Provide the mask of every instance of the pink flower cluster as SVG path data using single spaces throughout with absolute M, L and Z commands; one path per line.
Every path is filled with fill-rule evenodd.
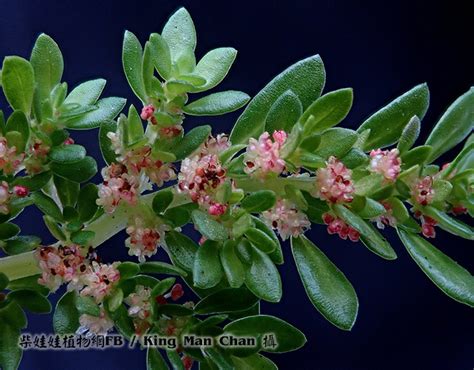
M 9 190 L 9 185 L 5 180 L 0 183 L 0 214 L 8 214 L 10 211 L 9 203 L 13 196 L 20 197 L 25 197 L 29 194 L 29 190 L 27 187 L 19 185 L 14 186 L 12 191 Z
M 94 316 L 86 314 L 82 314 L 79 319 L 80 327 L 76 331 L 76 335 L 86 335 L 86 337 L 92 337 L 96 335 L 101 335 L 105 336 L 109 331 L 113 329 L 114 325 L 113 321 L 109 317 L 103 307 L 101 307 L 99 316 Z
M 359 232 L 355 229 L 345 223 L 342 219 L 338 218 L 333 215 L 329 213 L 325 213 L 322 217 L 324 222 L 327 226 L 327 232 L 332 235 L 333 234 L 338 234 L 340 238 L 345 240 L 349 237 L 352 242 L 356 242 L 359 240 L 360 236 Z
M 266 177 L 270 173 L 280 175 L 285 169 L 285 162 L 280 155 L 280 151 L 287 138 L 287 133 L 281 130 L 273 132 L 272 136 L 267 132 L 262 133 L 258 139 L 250 138 L 244 157 L 244 172 L 250 175 L 262 178 Z
M 311 224 L 306 215 L 298 210 L 295 204 L 288 200 L 284 199 L 279 199 L 273 208 L 267 211 L 262 212 L 263 221 L 270 227 L 277 230 L 282 240 L 286 240 L 291 236 L 296 237 L 304 233 L 306 230 L 310 228 Z
M 14 174 L 19 168 L 24 158 L 24 153 L 17 153 L 17 150 L 15 146 L 9 146 L 6 138 L 0 136 L 0 171 L 3 171 L 4 174 L 9 175 Z
M 107 213 L 112 213 L 122 200 L 131 205 L 135 205 L 137 203 L 137 199 L 139 192 L 139 181 L 135 176 L 129 175 L 127 168 L 122 164 L 112 163 L 111 165 L 102 169 L 102 175 L 104 179 L 103 183 L 99 187 L 97 204 L 102 206 Z
M 432 202 L 435 195 L 435 192 L 433 188 L 433 178 L 430 176 L 426 176 L 417 180 L 414 184 L 411 190 L 411 193 L 417 203 L 423 206 L 430 204 Z
M 385 213 L 377 217 L 371 221 L 376 222 L 377 227 L 380 229 L 384 229 L 386 225 L 393 227 L 396 227 L 397 223 L 396 219 L 393 215 L 393 211 L 391 205 L 387 202 L 382 201 L 381 203 L 384 207 L 385 209 Z
M 135 292 L 132 293 L 125 298 L 124 301 L 129 306 L 128 313 L 130 317 L 139 319 L 140 320 L 146 320 L 150 318 L 151 312 L 151 301 L 150 303 L 151 290 L 149 287 L 145 287 L 141 285 L 139 285 L 135 288 Z
M 50 147 L 44 143 L 39 139 L 35 139 L 32 144 L 29 148 L 28 153 L 28 157 L 25 161 L 25 166 L 27 174 L 36 174 L 42 172 L 44 168 L 44 166 L 48 159 L 48 154 L 50 150 Z
M 105 296 L 109 295 L 113 288 L 115 283 L 120 279 L 120 274 L 117 269 L 118 263 L 114 263 L 110 265 L 92 261 L 83 255 L 79 246 L 75 245 L 56 247 L 50 246 L 38 248 L 35 252 L 35 257 L 37 258 L 42 274 L 38 281 L 41 284 L 48 287 L 53 292 L 57 290 L 61 284 L 68 283 L 68 290 L 77 290 L 81 295 L 93 297 L 97 303 L 101 303 Z
M 129 225 L 126 230 L 127 234 L 129 234 L 129 238 L 127 238 L 126 243 L 129 249 L 129 255 L 137 256 L 140 262 L 145 262 L 145 257 L 152 257 L 157 251 L 163 238 L 166 227 L 165 225 L 161 225 L 150 227 L 146 227 L 145 220 L 140 217 L 135 217 L 133 224 Z
M 378 173 L 383 175 L 384 179 L 391 182 L 395 181 L 399 174 L 401 170 L 401 161 L 398 149 L 386 150 L 377 149 L 370 152 L 370 156 L 371 158 L 369 168 L 371 172 Z
M 222 204 L 216 201 L 215 195 L 220 186 L 226 181 L 226 171 L 222 166 L 217 156 L 214 152 L 228 147 L 229 143 L 223 136 L 218 136 L 217 140 L 211 137 L 200 149 L 199 153 L 182 161 L 180 173 L 178 175 L 178 191 L 189 194 L 191 200 L 208 210 L 209 214 L 217 216 L 224 214 L 227 209 L 227 204 Z
M 331 156 L 326 163 L 326 167 L 318 169 L 316 172 L 316 186 L 315 195 L 321 199 L 333 203 L 351 202 L 353 199 L 353 194 L 355 190 L 351 176 L 352 176 L 352 171 L 346 168 L 344 164 L 333 156 Z
M 437 225 L 437 221 L 430 217 L 422 214 L 422 213 L 418 211 L 416 212 L 415 213 L 415 217 L 421 220 L 422 226 L 422 234 L 427 238 L 435 238 L 436 236 L 435 226 Z

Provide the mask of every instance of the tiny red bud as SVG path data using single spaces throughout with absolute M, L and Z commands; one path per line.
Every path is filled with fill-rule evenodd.
M 14 186 L 13 190 L 16 196 L 21 197 L 25 197 L 29 194 L 29 190 L 27 187 L 19 185 L 15 185 L 17 186 Z
M 142 108 L 142 109 L 140 117 L 144 120 L 148 120 L 153 117 L 153 112 L 154 114 L 155 108 L 154 109 L 153 105 L 147 105 Z
M 185 370 L 189 370 L 191 369 L 193 364 L 193 360 L 192 358 L 188 356 L 184 356 L 182 359 L 183 367 L 184 365 Z
M 160 295 L 155 298 L 156 303 L 161 304 L 159 305 L 163 305 L 167 304 L 167 300 L 166 299 L 163 295 Z
M 184 295 L 184 291 L 181 284 L 175 284 L 172 289 L 171 292 L 171 297 L 173 301 L 177 301 L 179 299 Z
M 70 137 L 66 139 L 63 144 L 66 145 L 70 145 L 75 143 L 74 139 L 73 139 Z

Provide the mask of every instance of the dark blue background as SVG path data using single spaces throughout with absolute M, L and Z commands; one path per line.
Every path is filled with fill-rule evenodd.
M 64 80 L 72 86 L 87 79 L 103 77 L 109 80 L 105 95 L 125 96 L 135 103 L 122 72 L 121 49 L 123 31 L 130 28 L 144 43 L 150 32 L 159 32 L 168 16 L 181 5 L 186 6 L 194 18 L 198 34 L 197 57 L 214 47 L 232 46 L 240 50 L 235 66 L 219 89 L 240 89 L 253 96 L 275 75 L 294 62 L 315 53 L 321 54 L 327 69 L 327 91 L 349 86 L 355 89 L 354 107 L 344 125 L 354 128 L 371 112 L 420 82 L 427 81 L 432 91 L 431 108 L 424 121 L 423 139 L 447 106 L 473 83 L 472 30 L 472 10 L 468 9 L 467 2 L 405 1 L 261 1 L 126 1 L 112 0 L 78 1 L 2 0 L 0 4 L 0 56 L 15 54 L 28 57 L 35 38 L 41 32 L 49 33 L 59 44 L 65 57 Z M 307 299 L 294 267 L 289 250 L 285 248 L 286 263 L 281 269 L 285 294 L 280 305 L 263 304 L 262 312 L 280 316 L 303 330 L 309 340 L 301 351 L 271 357 L 283 369 L 472 369 L 474 365 L 474 330 L 472 310 L 448 298 L 427 279 L 407 254 L 400 242 L 392 237 L 399 259 L 388 263 L 374 255 L 361 245 L 342 241 L 326 234 L 324 228 L 315 226 L 309 235 L 345 273 L 357 290 L 360 302 L 360 314 L 352 332 L 341 331 L 324 320 Z M 109 350 L 82 352 L 26 352 L 20 369 L 32 370 L 126 369 L 145 368 L 144 354 L 137 350 Z M 439 232 L 434 244 L 474 272 L 474 251 L 467 241 Z M 228 131 L 237 114 L 219 118 L 187 119 L 186 128 L 209 121 L 214 125 L 215 132 Z M 39 222 L 38 213 L 32 209 L 20 217 L 26 232 L 38 232 L 47 242 L 49 237 Z M 99 253 L 107 259 L 126 254 L 123 234 L 106 243 Z M 98 158 L 96 131 L 79 132 L 75 138 Z M 31 332 L 47 332 L 51 331 L 51 317 L 29 316 Z

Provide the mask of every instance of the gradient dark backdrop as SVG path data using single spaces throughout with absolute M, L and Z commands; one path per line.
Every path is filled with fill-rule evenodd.
M 355 127 L 373 111 L 418 83 L 427 81 L 431 89 L 431 107 L 424 121 L 423 139 L 447 106 L 473 83 L 472 30 L 472 10 L 460 2 L 412 1 L 375 2 L 335 1 L 222 1 L 214 3 L 203 1 L 122 1 L 116 0 L 76 1 L 2 0 L 0 4 L 0 56 L 15 54 L 28 57 L 35 38 L 41 32 L 49 33 L 59 44 L 65 57 L 64 79 L 71 86 L 88 79 L 104 76 L 109 82 L 105 94 L 127 97 L 130 102 L 136 102 L 122 73 L 121 58 L 122 35 L 125 29 L 133 30 L 143 43 L 151 32 L 159 32 L 168 16 L 181 5 L 186 6 L 194 18 L 198 34 L 197 57 L 214 47 L 233 46 L 240 51 L 233 69 L 219 89 L 240 89 L 253 96 L 275 75 L 294 62 L 315 53 L 321 54 L 327 69 L 326 91 L 352 86 L 355 93 L 354 107 L 344 125 Z M 352 332 L 341 331 L 324 320 L 307 299 L 298 278 L 289 250 L 285 248 L 286 264 L 280 268 L 283 277 L 284 295 L 279 305 L 262 304 L 262 312 L 282 317 L 304 331 L 309 341 L 301 351 L 271 357 L 283 369 L 472 369 L 474 365 L 474 330 L 472 310 L 448 298 L 424 276 L 391 233 L 399 258 L 389 263 L 377 257 L 360 244 L 353 244 L 328 235 L 322 227 L 314 227 L 309 235 L 345 273 L 357 290 L 360 302 L 359 317 Z M 26 352 L 20 369 L 33 370 L 77 370 L 140 369 L 145 367 L 144 354 L 138 350 L 107 350 L 83 352 Z M 474 272 L 474 250 L 466 241 L 438 231 L 438 237 L 434 243 L 470 270 Z M 186 119 L 187 129 L 197 124 L 212 122 L 215 132 L 228 131 L 237 116 L 233 114 L 220 118 Z M 39 214 L 31 209 L 20 218 L 26 232 L 35 232 L 43 236 L 45 242 L 51 240 L 38 218 Z M 99 253 L 109 260 L 118 254 L 125 258 L 124 235 L 118 235 L 101 248 Z M 76 139 L 98 158 L 97 131 L 78 132 Z M 51 318 L 29 315 L 31 332 L 51 332 Z

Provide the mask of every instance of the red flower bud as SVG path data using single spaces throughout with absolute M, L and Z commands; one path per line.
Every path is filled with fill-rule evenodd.
M 13 190 L 16 196 L 21 197 L 25 197 L 29 194 L 29 190 L 27 187 L 19 185 L 15 185 L 17 186 L 14 186 Z
M 184 291 L 181 284 L 175 284 L 172 289 L 171 292 L 171 297 L 173 301 L 177 301 L 179 299 L 184 295 Z

